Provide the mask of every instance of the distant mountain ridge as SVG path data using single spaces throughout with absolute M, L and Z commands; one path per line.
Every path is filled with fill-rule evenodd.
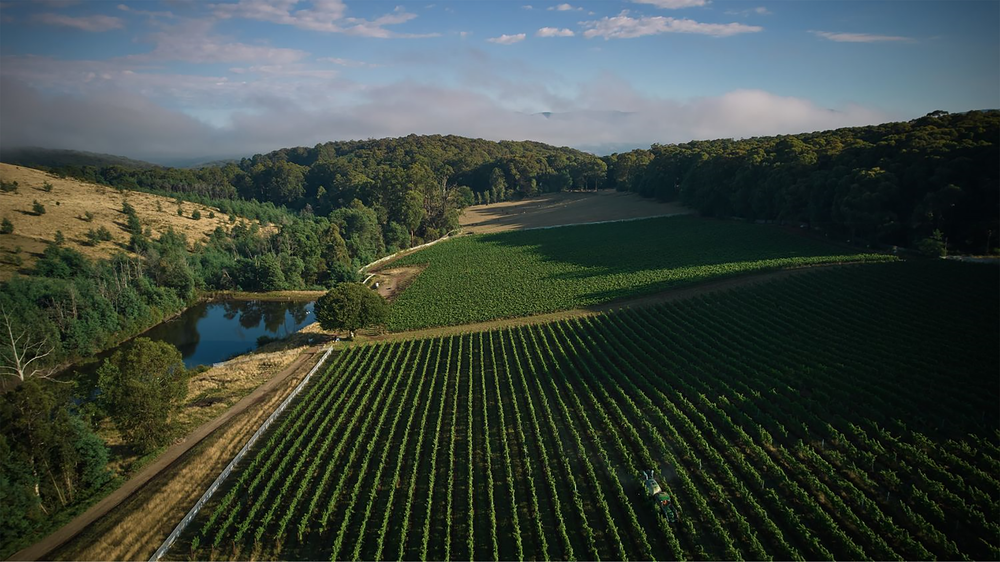
M 0 162 L 27 167 L 37 168 L 42 167 L 52 168 L 63 166 L 90 166 L 101 167 L 115 165 L 137 169 L 160 168 L 157 164 L 116 155 L 75 150 L 34 147 L 24 147 L 0 150 Z

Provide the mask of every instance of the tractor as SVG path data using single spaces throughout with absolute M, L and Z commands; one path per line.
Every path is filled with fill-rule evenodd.
M 677 522 L 677 513 L 675 509 L 670 494 L 662 490 L 660 486 L 657 482 L 653 470 L 649 470 L 642 473 L 644 482 L 643 484 L 645 496 L 651 500 L 659 512 L 666 518 L 668 522 L 673 523 Z

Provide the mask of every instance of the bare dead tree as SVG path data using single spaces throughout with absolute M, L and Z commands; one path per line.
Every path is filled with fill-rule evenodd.
M 40 378 L 51 379 L 53 369 L 40 366 L 40 361 L 52 353 L 53 347 L 45 336 L 37 340 L 27 329 L 17 330 L 4 306 L 0 303 L 0 313 L 3 323 L 0 328 L 0 375 L 16 377 L 22 382 L 29 378 Z

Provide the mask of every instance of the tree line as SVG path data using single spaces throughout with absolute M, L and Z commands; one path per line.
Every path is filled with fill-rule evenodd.
M 605 182 L 606 164 L 599 157 L 573 149 L 556 147 L 532 141 L 489 141 L 447 135 L 408 136 L 399 138 L 330 142 L 308 147 L 287 148 L 225 164 L 194 169 L 147 167 L 66 165 L 43 167 L 46 171 L 119 188 L 169 194 L 183 194 L 216 200 L 268 202 L 301 213 L 325 216 L 335 210 L 349 206 L 355 199 L 377 212 L 379 221 L 387 231 L 410 225 L 415 234 L 431 240 L 448 224 L 452 200 L 459 199 L 471 203 L 499 201 L 570 189 L 594 189 Z M 409 193 L 418 193 L 424 215 L 417 221 L 412 211 L 418 196 Z
M 939 110 L 911 121 L 793 135 L 716 140 L 654 146 L 599 158 L 579 151 L 532 142 L 493 141 L 436 135 L 357 141 L 338 141 L 259 154 L 235 163 L 191 169 L 109 166 L 59 166 L 51 171 L 125 189 L 140 189 L 196 199 L 203 204 L 244 206 L 243 215 L 275 222 L 281 209 L 324 217 L 357 201 L 375 212 L 387 248 L 403 248 L 405 240 L 436 238 L 455 224 L 457 208 L 573 189 L 612 188 L 687 205 L 705 215 L 799 224 L 868 243 L 913 246 L 939 231 L 950 247 L 981 254 L 997 242 L 1000 153 L 997 149 L 1000 112 L 993 110 L 950 114 Z
M 949 245 L 968 252 L 983 253 L 995 248 L 1000 230 L 1000 110 L 948 114 L 939 110 L 912 121 L 811 133 L 734 140 L 725 139 L 664 145 L 607 156 L 607 186 L 666 201 L 678 201 L 707 216 L 734 217 L 801 225 L 873 244 L 913 246 L 940 233 Z

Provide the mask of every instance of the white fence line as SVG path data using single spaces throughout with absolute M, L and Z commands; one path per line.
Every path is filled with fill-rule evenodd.
M 265 433 L 268 428 L 286 408 L 323 364 L 332 351 L 330 346 L 316 364 L 303 379 L 262 424 L 221 473 L 155 552 L 148 562 L 156 562 L 161 559 L 187 526 L 230 474 L 235 467 L 248 452 L 254 443 Z
M 393 259 L 400 256 L 400 255 L 412 252 L 428 247 L 451 238 L 453 233 L 460 232 L 461 229 L 457 229 L 447 233 L 441 237 L 432 241 L 400 251 L 385 257 L 381 258 L 359 268 L 358 273 L 364 273 L 370 268 L 376 265 Z

